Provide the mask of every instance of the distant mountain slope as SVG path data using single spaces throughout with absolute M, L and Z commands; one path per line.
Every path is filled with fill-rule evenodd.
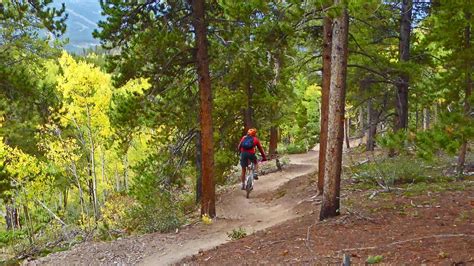
M 99 45 L 99 40 L 93 39 L 92 33 L 97 27 L 97 23 L 103 18 L 101 15 L 101 8 L 98 0 L 56 0 L 54 4 L 55 6 L 59 6 L 64 2 L 66 6 L 66 12 L 68 13 L 67 30 L 63 38 L 69 38 L 69 44 L 65 46 L 67 51 L 78 53 L 85 49 Z

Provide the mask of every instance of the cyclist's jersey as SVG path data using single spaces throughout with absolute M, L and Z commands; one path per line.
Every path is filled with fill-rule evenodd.
M 264 160 L 266 160 L 266 157 L 262 147 L 258 138 L 257 137 L 253 137 L 253 139 L 254 147 L 250 149 L 245 149 L 240 145 L 242 142 L 246 137 L 247 136 L 243 136 L 240 141 L 238 146 L 241 153 L 242 152 L 247 152 L 252 154 L 256 154 L 255 147 L 257 147 Z

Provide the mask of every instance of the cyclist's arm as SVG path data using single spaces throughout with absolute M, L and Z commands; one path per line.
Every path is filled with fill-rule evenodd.
M 237 149 L 238 153 L 242 152 L 241 151 L 241 145 L 243 138 L 241 138 L 241 140 L 239 142 Z
M 267 160 L 266 157 L 265 153 L 259 141 L 256 143 L 256 145 L 259 151 L 262 156 L 262 161 L 266 161 Z

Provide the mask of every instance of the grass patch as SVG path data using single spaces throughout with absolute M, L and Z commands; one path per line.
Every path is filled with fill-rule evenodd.
M 410 197 L 411 196 L 415 196 L 423 194 L 427 192 L 427 191 L 432 192 L 458 191 L 462 191 L 468 189 L 466 188 L 471 187 L 474 185 L 467 182 L 457 181 L 458 180 L 453 180 L 450 182 L 443 181 L 435 183 L 431 183 L 423 182 L 415 184 L 406 184 L 399 187 L 404 188 L 403 195 Z
M 291 143 L 287 145 L 283 145 L 278 148 L 278 153 L 281 154 L 295 154 L 304 153 L 308 151 L 311 147 L 310 147 L 307 145 L 299 143 L 300 144 L 295 143 Z
M 234 229 L 230 232 L 227 233 L 227 235 L 230 239 L 235 240 L 237 240 L 243 238 L 247 236 L 247 234 L 244 228 L 238 227 L 240 228 Z
M 276 200 L 277 199 L 284 197 L 286 194 L 286 190 L 282 189 L 280 190 L 278 190 L 275 196 Z
M 451 162 L 444 157 L 441 157 L 436 160 L 429 162 L 414 156 L 406 155 L 401 155 L 394 158 L 386 158 L 374 160 L 360 165 L 346 167 L 346 177 L 351 179 L 352 182 L 351 189 L 369 190 L 376 189 L 397 187 L 403 189 L 404 196 L 410 196 L 419 195 L 428 191 L 435 192 L 439 192 L 455 190 L 464 190 L 469 186 L 474 186 L 473 182 L 459 182 L 460 180 L 467 181 L 474 181 L 473 176 L 458 177 L 445 175 L 452 167 Z M 387 193 L 379 193 L 377 197 L 385 197 Z
M 382 262 L 384 257 L 381 255 L 378 255 L 374 256 L 369 256 L 366 261 L 367 264 L 376 264 Z

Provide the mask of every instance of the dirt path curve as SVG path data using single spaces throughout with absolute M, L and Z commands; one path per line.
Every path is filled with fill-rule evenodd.
M 280 186 L 295 178 L 314 173 L 317 169 L 317 148 L 314 149 L 304 154 L 289 155 L 290 165 L 282 171 L 261 176 L 255 184 L 255 188 L 249 199 L 245 199 L 245 192 L 237 185 L 227 189 L 218 196 L 217 203 L 217 217 L 211 225 L 197 224 L 181 228 L 178 233 L 161 234 L 157 233 L 138 236 L 133 236 L 109 242 L 88 242 L 80 244 L 67 251 L 51 254 L 35 261 L 25 262 L 24 265 L 56 265 L 60 264 L 77 265 L 167 265 L 175 263 L 186 257 L 197 253 L 201 250 L 211 249 L 230 240 L 226 234 L 240 227 L 244 228 L 248 234 L 273 226 L 299 216 L 294 208 L 301 199 L 293 196 L 291 200 L 274 196 Z
M 315 150 L 304 154 L 290 155 L 290 166 L 283 171 L 262 176 L 255 184 L 255 189 L 251 194 L 249 199 L 245 199 L 245 192 L 240 190 L 238 186 L 220 196 L 217 203 L 217 218 L 211 226 L 199 225 L 185 233 L 176 242 L 166 246 L 163 250 L 145 258 L 140 264 L 143 265 L 166 265 L 178 262 L 185 257 L 196 254 L 201 250 L 211 249 L 230 240 L 226 234 L 236 228 L 243 227 L 247 233 L 252 233 L 275 225 L 298 216 L 293 210 L 294 202 L 278 203 L 264 200 L 266 194 L 271 191 L 275 191 L 279 187 L 290 180 L 294 178 L 313 173 L 316 171 L 317 153 Z

